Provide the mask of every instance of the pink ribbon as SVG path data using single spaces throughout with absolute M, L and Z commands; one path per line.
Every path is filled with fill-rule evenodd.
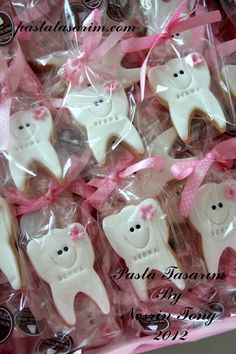
M 161 33 L 156 35 L 148 36 L 132 39 L 123 40 L 121 43 L 122 52 L 126 53 L 148 49 L 150 49 L 142 65 L 140 73 L 141 98 L 142 102 L 144 98 L 145 84 L 145 80 L 148 60 L 153 49 L 163 43 L 167 40 L 171 39 L 171 36 L 177 33 L 183 32 L 191 29 L 213 23 L 221 20 L 221 15 L 219 11 L 207 12 L 193 17 L 183 18 L 181 16 L 186 5 L 189 0 L 183 0 L 182 2 L 176 10 L 171 18 L 167 23 L 165 27 Z
M 90 31 L 82 31 L 76 39 L 80 41 L 79 45 L 81 49 L 81 54 L 77 56 L 71 57 L 68 59 L 64 67 L 64 72 L 62 78 L 66 81 L 78 86 L 81 86 L 88 82 L 91 76 L 96 78 L 105 74 L 111 75 L 111 73 L 116 73 L 116 69 L 111 63 L 111 66 L 102 68 L 102 71 L 99 71 L 96 64 L 98 60 L 102 58 L 108 51 L 113 48 L 125 33 L 119 32 L 112 32 L 104 41 L 102 37 L 103 31 L 88 32 Z M 97 26 L 101 26 L 101 15 L 99 10 L 95 9 L 84 21 L 83 26 L 87 27 L 92 24 Z
M 234 138 L 224 141 L 218 144 L 208 153 L 201 159 L 197 160 L 189 161 L 184 161 L 173 164 L 171 168 L 170 168 L 173 175 L 177 180 L 182 180 L 188 178 L 181 196 L 181 200 L 179 209 L 182 215 L 186 217 L 189 215 L 192 205 L 196 197 L 199 188 L 207 172 L 213 163 L 217 163 L 223 170 L 229 169 L 232 167 L 233 161 L 236 157 L 236 138 Z
M 95 188 L 86 185 L 83 181 L 78 178 L 79 174 L 85 166 L 89 158 L 90 154 L 86 151 L 85 152 L 81 159 L 79 159 L 75 156 L 70 157 L 70 167 L 66 170 L 66 175 L 62 184 L 54 180 L 51 180 L 47 191 L 44 195 L 38 198 L 32 199 L 27 198 L 20 192 L 14 187 L 8 188 L 7 193 L 7 198 L 11 204 L 16 204 L 16 216 L 22 215 L 41 210 L 42 209 L 55 202 L 61 194 L 67 190 L 73 193 L 87 197 L 95 192 Z
M 4 150 L 8 149 L 9 139 L 9 122 L 12 99 L 13 96 L 20 84 L 23 75 L 25 70 L 25 59 L 23 54 L 19 45 L 18 44 L 17 50 L 13 58 L 10 63 L 9 68 L 8 65 L 7 60 L 0 50 L 0 150 Z
M 87 198 L 84 205 L 88 204 L 93 207 L 99 211 L 101 211 L 108 198 L 117 185 L 124 179 L 141 170 L 149 168 L 153 168 L 159 171 L 163 169 L 165 161 L 159 157 L 151 157 L 141 161 L 134 163 L 136 159 L 130 152 L 126 151 L 121 157 L 118 161 L 115 168 L 108 176 L 103 179 L 98 178 L 94 178 L 87 184 L 97 188 L 96 192 Z

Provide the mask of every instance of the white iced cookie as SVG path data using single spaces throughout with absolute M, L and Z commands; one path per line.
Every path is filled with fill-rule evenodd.
M 71 325 L 75 324 L 76 320 L 74 305 L 74 300 L 77 293 L 82 292 L 91 298 L 100 308 L 104 314 L 108 314 L 110 310 L 110 306 L 107 294 L 102 281 L 93 268 L 94 261 L 95 257 L 91 241 L 84 227 L 78 223 L 74 223 L 64 229 L 52 229 L 49 234 L 41 238 L 34 239 L 29 242 L 27 247 L 27 251 L 32 263 L 40 277 L 49 284 L 54 302 L 59 313 L 66 322 Z
M 105 161 L 107 147 L 113 138 L 119 138 L 120 142 L 124 142 L 127 146 L 137 154 L 143 154 L 144 148 L 140 137 L 136 129 L 132 123 L 128 118 L 129 106 L 127 96 L 121 85 L 116 93 L 107 92 L 103 85 L 94 85 L 79 91 L 74 88 L 71 89 L 68 94 L 66 100 L 66 104 L 70 111 L 75 121 L 80 125 L 86 128 L 89 145 L 96 159 L 100 163 L 104 163 Z
M 194 228 L 200 233 L 203 253 L 208 271 L 212 273 L 217 272 L 221 255 L 226 248 L 229 247 L 236 251 L 236 200 L 230 198 L 235 194 L 236 184 L 234 180 L 228 180 L 219 184 L 209 183 L 202 186 L 199 190 L 190 213 L 189 219 Z
M 124 259 L 130 273 L 142 274 L 148 267 L 150 271 L 154 269 L 164 273 L 169 266 L 178 266 L 178 263 L 173 252 L 168 244 L 169 232 L 165 216 L 157 201 L 153 199 L 147 199 L 138 205 L 127 206 L 118 213 L 104 218 L 103 223 L 103 229 L 112 247 L 118 255 Z M 144 301 L 148 301 L 147 279 L 130 279 L 139 298 Z M 175 279 L 174 282 L 179 289 L 183 289 L 185 285 L 182 279 Z
M 16 220 L 14 220 L 7 202 L 4 198 L 0 197 L 0 270 L 3 272 L 10 283 L 13 289 L 18 290 L 21 286 L 21 278 L 17 258 L 16 256 L 17 252 L 15 245 L 14 234 L 16 230 Z
M 228 85 L 230 91 L 235 100 L 236 100 L 236 65 L 226 65 L 221 71 L 224 82 Z
M 53 133 L 53 123 L 51 115 L 49 111 L 46 107 L 39 107 L 33 111 L 19 111 L 13 114 L 10 118 L 9 155 L 9 164 L 11 175 L 16 186 L 20 190 L 24 190 L 26 183 L 26 179 L 29 177 L 36 176 L 33 164 L 39 164 L 45 168 L 58 179 L 62 177 L 62 171 L 58 157 L 55 150 L 50 141 Z
M 199 111 L 207 116 L 209 120 L 219 131 L 223 132 L 226 127 L 226 120 L 224 114 L 220 105 L 216 98 L 210 90 L 210 73 L 206 62 L 203 56 L 197 53 L 193 53 L 181 59 L 177 58 L 171 60 L 164 65 L 157 66 L 149 70 L 148 75 L 149 81 L 154 93 L 161 102 L 169 108 L 172 122 L 180 138 L 185 142 L 189 142 L 189 135 L 191 116 L 194 112 Z

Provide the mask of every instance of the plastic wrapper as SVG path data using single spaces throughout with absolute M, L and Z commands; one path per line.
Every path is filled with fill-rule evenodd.
M 235 328 L 236 291 L 235 230 L 235 163 L 236 155 L 235 120 L 235 40 L 224 13 L 225 1 L 221 5 L 211 1 L 51 1 L 15 1 L 4 2 L 0 18 L 0 116 L 0 145 L 1 149 L 0 168 L 1 195 L 0 200 L 0 354 L 99 353 L 141 353 L 175 343 L 194 340 Z M 7 26 L 9 36 L 1 32 Z

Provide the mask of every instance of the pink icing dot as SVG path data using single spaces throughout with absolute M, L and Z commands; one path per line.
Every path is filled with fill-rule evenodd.
M 42 120 L 46 118 L 47 114 L 47 109 L 45 107 L 39 106 L 41 107 L 37 107 L 33 109 L 32 114 L 34 119 L 38 120 Z
M 151 204 L 147 204 L 149 205 L 142 206 L 140 210 L 140 217 L 145 220 L 149 221 L 153 219 L 155 217 L 156 213 L 156 208 Z
M 83 226 L 74 225 L 70 230 L 69 233 L 69 235 L 72 241 L 76 241 L 81 240 L 83 239 L 85 232 L 85 230 Z

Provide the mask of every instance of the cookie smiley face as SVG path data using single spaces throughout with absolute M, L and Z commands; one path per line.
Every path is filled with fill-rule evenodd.
M 59 267 L 64 268 L 71 268 L 74 264 L 76 260 L 77 256 L 77 253 L 75 245 L 72 241 L 62 233 L 57 235 L 52 235 L 52 237 L 49 244 L 48 243 L 47 251 L 51 258 Z
M 112 107 L 112 103 L 110 98 L 107 96 L 102 96 L 98 95 L 97 97 L 91 97 L 92 103 L 91 107 L 89 108 L 89 112 L 90 112 L 95 116 L 103 117 L 108 115 L 111 111 Z
M 231 248 L 236 250 L 236 200 L 234 196 L 236 188 L 236 184 L 234 180 L 227 180 L 219 184 L 211 183 L 207 183 L 200 188 L 193 206 L 191 210 L 189 218 L 191 223 L 201 236 L 201 240 L 203 252 L 207 267 L 210 272 L 215 272 L 217 271 L 221 255 L 226 248 Z
M 17 117 L 13 118 L 10 125 L 10 129 L 12 134 L 17 140 L 22 141 L 28 140 L 34 136 L 36 127 L 35 126 L 35 121 L 33 121 L 32 116 L 29 111 L 27 115 L 21 116 L 18 119 Z
M 210 183 L 205 185 L 200 188 L 195 204 L 192 209 L 190 218 L 195 226 L 197 226 L 197 219 L 204 226 L 199 226 L 197 227 L 200 231 L 203 227 L 208 235 L 208 237 L 216 241 L 220 241 L 228 239 L 234 236 L 235 232 L 234 229 L 236 225 L 236 220 L 234 214 L 236 210 L 236 203 L 230 199 L 227 199 L 225 195 L 225 189 L 228 188 L 228 181 L 225 185 L 225 183 L 218 184 Z M 202 203 L 201 207 L 200 211 L 200 203 Z
M 228 222 L 229 212 L 229 205 L 228 207 L 227 203 L 222 203 L 219 199 L 217 200 L 211 201 L 212 204 L 208 206 L 208 209 L 206 210 L 206 214 L 211 222 L 216 225 L 222 225 Z
M 165 67 L 165 69 L 162 74 L 168 81 L 168 85 L 171 85 L 176 88 L 180 90 L 187 89 L 190 85 L 192 82 L 192 77 L 190 72 L 185 62 L 181 60 L 177 61 L 179 62 L 172 61 L 169 65 Z
M 72 107 L 77 109 L 77 114 L 78 116 L 82 115 L 83 117 L 87 116 L 87 119 L 93 119 L 97 117 L 105 117 L 111 112 L 112 108 L 112 103 L 111 96 L 107 93 L 105 91 L 101 92 L 94 90 L 92 87 L 80 92 L 80 91 L 73 90 L 73 94 L 69 95 L 67 101 L 68 106 Z
M 141 249 L 145 247 L 149 241 L 150 237 L 149 229 L 147 223 L 145 223 L 145 221 L 141 219 L 140 215 L 137 213 L 135 213 L 129 217 L 126 225 L 123 225 L 121 232 L 125 239 L 128 243 L 136 248 L 140 248 Z

